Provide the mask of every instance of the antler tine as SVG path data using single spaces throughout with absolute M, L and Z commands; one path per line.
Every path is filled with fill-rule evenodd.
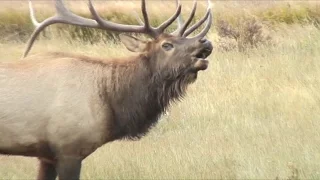
M 133 12 L 135 17 L 136 17 L 136 19 L 140 25 L 144 25 L 144 23 L 140 17 L 139 16 L 137 12 L 135 11 Z
M 57 16 L 60 24 L 61 23 L 75 25 L 87 27 L 96 28 L 101 28 L 97 22 L 91 19 L 85 18 L 82 17 L 74 14 L 69 10 L 66 8 L 63 2 L 63 0 L 55 0 L 56 4 Z
M 30 39 L 29 40 L 27 44 L 27 47 L 23 55 L 23 57 L 26 57 L 29 52 L 30 51 L 33 44 L 35 40 L 41 31 L 47 26 L 53 23 L 51 22 L 55 20 L 55 17 L 52 17 L 47 19 L 41 23 L 39 24 L 41 25 L 37 26 L 35 30 L 32 34 Z
M 167 20 L 161 24 L 161 25 L 157 27 L 157 30 L 160 32 L 162 32 L 170 25 L 175 21 L 175 19 L 179 18 L 181 16 L 179 16 L 181 12 L 182 6 L 179 4 L 177 8 L 175 13 Z
M 180 29 L 178 33 L 179 36 L 182 36 L 187 28 L 188 26 L 191 22 L 195 14 L 197 5 L 197 1 L 195 0 L 194 1 L 194 3 L 193 8 L 189 17 L 187 20 Z
M 135 9 L 133 12 L 133 14 L 135 17 L 135 18 L 139 24 L 140 25 L 144 25 L 144 24 L 143 20 L 139 17 L 139 15 Z M 132 5 L 132 2 L 131 3 Z
M 178 20 L 177 22 L 178 28 L 179 29 L 180 29 L 184 23 L 181 13 L 178 17 L 177 21 Z M 180 4 L 180 0 L 176 0 L 176 6 L 179 6 Z
M 89 9 L 92 15 L 95 20 L 100 26 L 101 28 L 106 29 L 113 31 L 128 32 L 145 33 L 145 25 L 141 26 L 133 25 L 128 25 L 115 23 L 108 21 L 102 19 L 97 12 L 92 4 L 92 2 L 93 1 L 89 0 Z
M 211 26 L 212 22 L 212 15 L 210 12 L 209 17 L 207 21 L 206 27 L 196 36 L 194 38 L 196 39 L 200 39 L 204 37 L 205 37 L 205 36 L 208 32 Z
M 41 31 L 46 27 L 52 24 L 59 23 L 69 24 L 83 26 L 96 28 L 100 28 L 97 22 L 93 20 L 81 17 L 74 14 L 64 7 L 64 4 L 62 0 L 56 0 L 55 2 L 56 14 L 53 16 L 48 18 L 42 22 L 40 23 L 37 22 L 35 26 L 37 26 L 36 27 L 29 40 L 25 51 L 22 57 L 26 57 L 30 50 L 35 40 Z M 34 17 L 32 5 L 31 1 L 29 1 L 29 4 L 31 19 L 35 19 Z
M 189 28 L 187 29 L 183 35 L 183 37 L 186 37 L 199 27 L 206 21 L 210 13 L 210 9 L 207 9 L 207 11 L 204 17 L 200 19 L 197 23 L 193 25 Z
M 33 8 L 31 0 L 29 0 L 29 6 L 30 16 L 32 23 L 35 27 L 38 27 L 40 24 L 36 19 L 35 17 Z
M 144 21 L 144 26 L 146 30 L 150 30 L 150 26 L 149 22 L 148 13 L 147 13 L 145 0 L 141 0 L 141 10 L 143 15 Z
M 199 27 L 205 22 L 208 18 L 209 17 L 208 23 L 207 24 L 203 31 L 206 30 L 206 31 L 205 35 L 208 32 L 211 26 L 212 16 L 211 12 L 211 8 L 212 4 L 211 4 L 210 0 L 207 0 L 208 4 L 207 12 L 206 12 L 205 16 L 201 19 L 195 24 L 188 29 L 187 29 L 183 35 L 183 37 L 186 37 Z M 200 35 L 202 32 L 199 34 Z
M 182 9 L 180 4 L 178 4 L 177 8 L 174 14 L 168 19 L 156 28 L 154 29 L 159 33 L 165 32 L 164 31 L 165 29 L 175 21 L 181 12 L 181 8 Z M 136 19 L 140 25 L 144 25 L 144 23 L 137 13 L 138 12 L 134 11 L 134 16 L 135 14 Z
M 37 20 L 35 16 L 34 10 L 32 4 L 31 0 L 29 0 L 29 6 L 30 16 L 32 24 L 36 27 L 40 26 L 40 24 Z M 43 30 L 44 36 L 47 36 L 45 34 L 45 30 L 44 32 Z
M 209 4 L 208 9 L 209 15 L 207 21 L 207 23 L 205 27 L 199 34 L 192 38 L 195 39 L 202 39 L 208 32 L 212 24 L 212 17 L 211 8 L 212 4 L 211 4 L 210 0 L 208 0 L 208 6 Z
M 175 31 L 170 34 L 174 35 L 178 35 L 179 31 L 182 27 L 184 23 L 184 22 L 183 18 L 181 14 L 179 14 L 179 16 L 177 18 L 177 27 Z M 175 1 L 176 3 L 176 7 L 179 7 L 180 4 L 181 6 L 180 1 L 181 0 L 177 0 Z
M 36 19 L 34 13 L 34 11 L 31 0 L 27 1 L 29 2 L 29 8 L 31 21 L 33 25 L 37 28 L 41 25 Z M 30 50 L 33 43 L 33 42 L 38 35 L 40 33 L 35 34 L 37 35 L 31 37 L 31 39 L 30 39 L 27 47 L 24 53 L 23 57 L 25 57 L 28 53 Z M 39 33 L 41 31 L 40 29 Z

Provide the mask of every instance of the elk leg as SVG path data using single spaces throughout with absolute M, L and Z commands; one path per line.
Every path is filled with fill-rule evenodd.
M 50 163 L 40 160 L 40 164 L 37 180 L 55 180 L 57 175 L 56 171 L 55 166 L 54 164 Z
M 65 156 L 63 157 L 58 158 L 57 169 L 59 180 L 78 180 L 80 179 L 81 161 L 83 160 L 78 157 Z

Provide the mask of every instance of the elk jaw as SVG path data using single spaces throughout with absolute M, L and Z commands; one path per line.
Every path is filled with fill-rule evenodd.
M 212 48 L 213 50 L 212 46 L 210 46 L 205 48 L 204 48 L 197 53 L 193 58 L 193 59 L 195 62 L 193 69 L 196 71 L 202 70 L 206 70 L 208 67 L 209 62 L 206 58 L 212 53 Z

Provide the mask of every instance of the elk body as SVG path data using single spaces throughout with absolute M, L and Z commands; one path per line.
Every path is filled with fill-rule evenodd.
M 64 53 L 47 53 L 34 55 L 16 63 L 0 63 L 0 154 L 38 157 L 40 161 L 38 179 L 54 179 L 58 176 L 60 180 L 79 179 L 81 166 L 81 161 L 105 143 L 116 140 L 126 138 L 132 139 L 141 137 L 155 124 L 160 116 L 172 101 L 176 100 L 183 96 L 188 85 L 196 80 L 198 71 L 207 69 L 208 61 L 204 59 L 211 54 L 212 48 L 211 42 L 204 38 L 210 27 L 212 18 L 209 7 L 206 14 L 198 23 L 187 29 L 195 13 L 196 2 L 189 18 L 185 23 L 180 22 L 179 29 L 172 34 L 163 33 L 164 29 L 170 25 L 180 14 L 181 6 L 179 5 L 174 15 L 157 28 L 151 27 L 149 23 L 144 0 L 142 0 L 142 11 L 144 19 L 144 24 L 139 26 L 125 25 L 109 22 L 101 19 L 89 0 L 89 6 L 94 20 L 82 18 L 73 14 L 64 7 L 61 0 L 56 0 L 57 15 L 39 23 L 27 46 L 26 56 L 39 32 L 49 25 L 55 23 L 61 23 L 72 24 L 115 31 L 144 33 L 149 35 L 154 39 L 150 41 L 142 41 L 128 35 L 121 35 L 120 39 L 130 51 L 139 52 L 139 55 L 118 60 L 113 58 L 107 60 Z M 185 37 L 207 20 L 206 26 L 198 35 L 192 38 Z

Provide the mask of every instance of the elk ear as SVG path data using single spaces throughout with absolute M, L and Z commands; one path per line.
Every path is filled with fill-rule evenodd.
M 123 34 L 120 34 L 119 36 L 121 41 L 126 47 L 129 51 L 136 52 L 144 52 L 146 50 L 147 44 L 146 42 L 138 39 L 132 36 Z

